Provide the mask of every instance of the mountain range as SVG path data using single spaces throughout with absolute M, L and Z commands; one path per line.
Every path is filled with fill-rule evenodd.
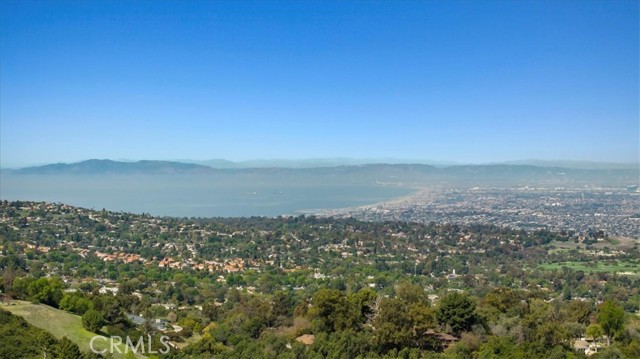
M 639 170 L 640 164 L 636 163 L 627 163 L 576 161 L 525 160 L 501 162 L 494 162 L 482 164 L 465 164 L 443 161 L 400 159 L 395 158 L 373 159 L 329 158 L 314 158 L 312 159 L 264 159 L 241 161 L 232 161 L 223 159 L 199 160 L 190 160 L 186 159 L 162 161 L 156 160 L 146 160 L 136 161 L 126 160 L 92 159 L 74 163 L 58 163 L 26 167 L 18 169 L 3 169 L 3 172 L 8 172 L 24 174 L 128 174 L 136 173 L 153 174 L 209 173 L 213 170 L 252 169 L 286 170 L 291 169 L 321 169 L 344 167 L 359 167 L 387 165 L 398 166 L 413 166 L 417 168 L 433 167 L 442 169 L 463 168 L 500 168 L 500 166 L 530 166 L 544 168 L 554 168 L 588 170 Z
M 571 168 L 552 166 L 538 166 L 526 164 L 497 164 L 436 166 L 424 164 L 389 164 L 385 163 L 305 167 L 237 167 L 217 168 L 201 164 L 167 161 L 144 161 L 130 162 L 93 159 L 76 163 L 59 163 L 12 170 L 3 170 L 3 174 L 7 175 L 215 175 L 272 176 L 283 176 L 300 178 L 306 180 L 322 178 L 331 179 L 341 178 L 352 183 L 362 183 L 374 181 L 385 183 L 438 183 L 459 182 L 472 183 L 477 182 L 490 183 L 552 183 L 575 182 L 637 184 L 638 176 L 638 167 L 607 168 L 605 165 L 595 169 Z
M 446 166 L 456 165 L 457 163 L 449 161 L 421 160 L 411 159 L 385 158 L 365 158 L 361 159 L 340 157 L 334 158 L 320 158 L 298 159 L 262 159 L 239 161 L 232 161 L 224 159 L 214 159 L 201 161 L 195 160 L 175 160 L 178 162 L 199 164 L 221 169 L 232 168 L 307 168 L 328 167 L 351 166 L 373 164 L 423 164 L 441 167 Z
M 10 173 L 37 175 L 49 175 L 53 174 L 78 175 L 113 174 L 167 174 L 206 173 L 214 170 L 210 167 L 196 164 L 167 161 L 152 161 L 146 160 L 135 162 L 127 162 L 107 160 L 92 159 L 76 163 L 59 163 L 40 166 L 28 167 L 16 170 L 11 170 Z

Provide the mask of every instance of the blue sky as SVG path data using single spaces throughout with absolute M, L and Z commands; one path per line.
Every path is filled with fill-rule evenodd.
M 257 2 L 187 1 L 48 1 L 0 1 L 0 166 L 11 167 L 54 162 L 72 162 L 91 158 L 132 159 L 229 159 L 346 157 L 432 159 L 475 163 L 536 158 L 626 162 L 638 161 L 640 136 L 639 121 L 639 3 L 635 1 L 427 1 L 345 2 L 339 1 Z

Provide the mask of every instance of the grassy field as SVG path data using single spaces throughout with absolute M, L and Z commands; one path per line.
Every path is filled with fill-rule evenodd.
M 78 345 L 81 351 L 89 351 L 89 345 L 90 341 L 96 334 L 85 329 L 82 325 L 81 317 L 49 306 L 22 301 L 12 301 L 12 305 L 2 304 L 0 307 L 14 314 L 22 317 L 31 324 L 47 331 L 59 339 L 65 336 Z M 93 347 L 98 350 L 108 349 L 109 342 L 106 340 L 96 340 Z M 117 353 L 112 354 L 114 358 L 125 358 L 125 356 Z M 124 353 L 124 346 L 121 344 L 120 348 Z M 137 357 L 143 358 L 141 355 Z
M 638 241 L 631 238 L 625 237 L 612 237 L 603 241 L 597 242 L 590 245 L 590 247 L 596 250 L 602 250 L 606 247 L 616 250 L 628 250 L 634 247 L 637 242 Z M 576 243 L 573 241 L 562 242 L 558 241 L 553 241 L 547 246 L 555 248 L 551 252 L 568 250 L 577 249 L 584 249 L 588 246 L 583 243 Z
M 540 265 L 541 268 L 547 270 L 560 270 L 564 267 L 567 267 L 573 270 L 588 272 L 606 272 L 610 273 L 625 272 L 632 272 L 636 275 L 640 275 L 640 263 L 629 261 L 599 261 L 597 262 L 570 262 L 548 263 Z

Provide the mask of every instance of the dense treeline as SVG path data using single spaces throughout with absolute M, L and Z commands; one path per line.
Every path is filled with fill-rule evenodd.
M 175 358 L 212 356 L 233 358 L 310 357 L 354 358 L 359 357 L 499 358 L 580 357 L 573 347 L 574 339 L 586 334 L 601 341 L 602 357 L 634 358 L 640 355 L 640 320 L 627 312 L 617 302 L 607 301 L 601 304 L 558 298 L 552 301 L 544 300 L 544 293 L 496 287 L 480 299 L 458 291 L 450 292 L 433 304 L 421 286 L 405 281 L 394 286 L 392 295 L 382 295 L 369 287 L 347 293 L 335 289 L 325 288 L 317 290 L 312 297 L 300 299 L 293 292 L 277 291 L 270 295 L 254 295 L 231 288 L 225 293 L 223 303 L 206 301 L 202 311 L 192 311 L 188 315 L 169 313 L 164 315 L 185 328 L 180 335 L 172 335 L 173 340 L 180 341 L 194 333 L 202 334 L 202 339 L 168 355 Z M 135 327 L 123 314 L 135 311 L 140 304 L 136 297 L 122 293 L 114 296 L 80 292 L 62 294 L 59 280 L 54 278 L 33 280 L 17 278 L 18 282 L 30 282 L 17 294 L 21 298 L 56 305 L 63 309 L 83 315 L 83 323 L 87 329 L 99 333 L 104 324 L 109 335 L 130 336 L 152 335 L 155 349 L 160 348 L 159 337 L 162 333 L 149 326 Z M 303 344 L 294 339 L 306 334 L 314 337 L 313 343 Z M 49 302 L 49 296 L 41 296 L 43 292 L 60 299 L 58 303 Z M 144 313 L 149 317 L 160 314 L 149 310 Z

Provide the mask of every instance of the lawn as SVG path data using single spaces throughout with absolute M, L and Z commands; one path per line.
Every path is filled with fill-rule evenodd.
M 82 325 L 81 317 L 46 305 L 32 303 L 24 301 L 12 301 L 12 305 L 1 304 L 1 308 L 22 317 L 31 324 L 47 331 L 59 339 L 65 336 L 78 345 L 81 351 L 90 351 L 90 341 L 96 334 L 85 329 Z M 93 347 L 97 350 L 108 349 L 109 344 L 108 340 L 96 340 Z M 124 358 L 124 355 L 114 352 L 113 358 Z M 120 348 L 124 353 L 124 346 L 121 344 Z M 138 355 L 139 359 L 145 357 Z
M 541 268 L 547 270 L 561 270 L 564 266 L 576 271 L 593 272 L 606 272 L 610 273 L 625 272 L 632 272 L 636 275 L 640 275 L 640 265 L 634 262 L 628 261 L 608 261 L 588 262 L 568 261 L 570 262 L 548 263 L 540 265 Z
M 616 250 L 621 250 L 625 251 L 633 248 L 637 241 L 631 238 L 625 237 L 610 237 L 608 239 L 591 244 L 590 247 L 596 250 L 602 250 L 606 247 Z M 560 241 L 552 241 L 547 247 L 556 247 L 551 251 L 562 251 L 576 249 L 580 249 L 584 250 L 587 246 L 586 244 L 582 243 L 576 243 L 572 240 L 564 242 Z

